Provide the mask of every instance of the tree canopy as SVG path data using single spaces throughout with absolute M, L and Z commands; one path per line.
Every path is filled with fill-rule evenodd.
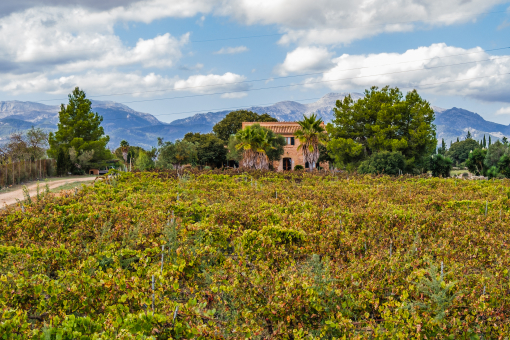
M 177 140 L 173 142 L 168 141 L 164 143 L 162 138 L 158 138 L 158 157 L 155 165 L 159 168 L 171 169 L 180 167 L 182 165 L 188 164 L 197 165 L 197 145 L 191 142 L 182 140 Z
M 101 126 L 103 119 L 101 116 L 91 110 L 91 101 L 86 98 L 85 92 L 76 87 L 73 92 L 69 96 L 69 103 L 66 105 L 62 104 L 59 114 L 58 130 L 54 133 L 50 132 L 49 137 L 49 146 L 48 155 L 53 158 L 57 158 L 60 148 L 67 152 L 73 147 L 79 157 L 86 151 L 93 152 L 92 162 L 97 163 L 112 157 L 111 153 L 106 147 L 109 141 L 109 137 L 104 135 L 104 130 Z
M 210 166 L 221 167 L 225 163 L 226 159 L 227 150 L 224 145 L 224 141 L 219 138 L 211 133 L 206 134 L 194 133 L 190 132 L 185 135 L 183 140 L 189 142 L 196 144 L 197 154 L 197 163 L 200 165 L 206 165 Z
M 437 144 L 434 122 L 434 112 L 429 103 L 420 97 L 416 90 L 410 91 L 404 97 L 400 89 L 387 86 L 379 90 L 377 86 L 366 91 L 364 97 L 355 102 L 349 94 L 342 101 L 338 100 L 334 109 L 334 119 L 327 127 L 331 140 L 328 144 L 328 148 L 337 162 L 342 163 L 358 163 L 374 153 L 382 151 L 400 151 L 406 160 L 406 167 L 408 171 L 417 168 L 423 171 L 426 162 L 435 149 Z
M 219 122 L 213 127 L 213 131 L 217 137 L 224 141 L 224 143 L 227 143 L 231 135 L 236 134 L 242 127 L 242 122 L 277 122 L 277 120 L 266 113 L 260 115 L 254 112 L 246 110 L 236 110 L 238 111 L 233 111 L 227 114 L 226 117 Z
M 464 140 L 453 143 L 446 153 L 446 155 L 454 161 L 454 162 L 461 163 L 465 162 L 468 159 L 470 151 L 480 148 L 479 143 L 474 140 L 470 138 Z

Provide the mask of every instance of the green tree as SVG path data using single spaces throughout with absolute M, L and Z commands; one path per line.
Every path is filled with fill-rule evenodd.
M 238 111 L 233 111 L 227 114 L 226 117 L 216 124 L 214 125 L 213 130 L 217 137 L 221 139 L 226 143 L 228 142 L 231 135 L 235 134 L 242 129 L 242 122 L 277 122 L 277 119 L 270 116 L 267 113 L 260 115 L 254 112 L 245 110 L 236 110 Z
M 510 157 L 508 154 L 504 154 L 500 159 L 498 163 L 498 166 L 499 172 L 507 178 L 510 178 Z
M 309 163 L 310 167 L 310 170 L 313 170 L 317 164 L 320 154 L 319 145 L 326 144 L 327 138 L 322 118 L 317 118 L 317 114 L 311 114 L 308 118 L 304 115 L 302 120 L 297 122 L 300 127 L 293 135 L 299 140 L 300 144 L 297 149 L 302 151 L 304 161 Z
M 157 160 L 156 165 L 159 168 L 169 169 L 178 168 L 183 165 L 190 164 L 194 166 L 197 165 L 198 157 L 197 145 L 191 142 L 182 140 L 176 140 L 175 143 L 169 142 L 170 141 L 165 142 L 160 138 L 158 138 L 158 156 Z
M 487 175 L 488 179 L 496 178 L 501 176 L 502 177 L 504 178 L 505 177 L 504 175 L 499 173 L 499 170 L 497 166 L 491 166 L 487 171 Z
M 492 143 L 491 142 L 491 137 L 489 134 L 488 146 L 490 147 Z
M 472 137 L 472 136 L 469 130 L 468 131 L 466 135 L 465 139 L 471 139 Z
M 236 133 L 235 137 L 237 141 L 235 148 L 238 150 L 242 150 L 241 166 L 260 170 L 263 169 L 269 169 L 269 159 L 267 155 L 266 150 L 273 148 L 272 144 L 273 144 L 274 135 L 270 135 L 272 131 L 261 127 L 258 123 L 253 125 L 247 126 Z
M 493 167 L 491 166 L 495 166 L 497 167 L 499 162 L 501 158 L 504 154 L 508 154 L 510 150 L 509 149 L 506 145 L 502 143 L 498 140 L 493 144 L 488 147 L 485 159 L 484 160 L 484 164 L 487 169 Z
M 122 155 L 123 160 L 124 158 L 125 163 L 127 163 L 128 159 L 129 148 L 129 144 L 126 140 L 122 140 L 120 143 L 120 148 Z
M 413 167 L 424 171 L 427 159 L 433 152 L 437 144 L 434 122 L 434 112 L 427 101 L 421 98 L 415 90 L 408 92 L 404 98 L 400 90 L 387 86 L 380 90 L 376 87 L 366 90 L 364 98 L 354 101 L 350 95 L 341 100 L 337 101 L 334 110 L 334 120 L 327 127 L 331 140 L 327 147 L 337 162 L 342 163 L 359 162 L 376 152 L 387 151 L 400 151 L 406 159 L 406 168 L 411 171 Z
M 47 153 L 51 157 L 56 158 L 61 149 L 67 151 L 73 146 L 79 156 L 86 151 L 94 150 L 94 163 L 99 163 L 107 159 L 111 159 L 112 155 L 106 147 L 109 141 L 109 137 L 104 135 L 104 130 L 101 126 L 103 118 L 91 110 L 91 101 L 87 99 L 85 93 L 76 87 L 70 96 L 68 105 L 62 104 L 59 114 L 58 130 L 54 133 L 50 131 L 49 138 L 49 142 L 50 148 Z
M 274 133 L 273 131 L 265 128 L 257 124 L 253 124 L 254 128 L 263 130 L 267 135 L 267 139 L 270 141 L 264 149 L 265 154 L 268 158 L 269 164 L 270 166 L 273 161 L 279 161 L 284 153 L 284 147 L 286 144 L 286 139 L 282 135 Z M 236 135 L 232 135 L 229 140 L 228 147 L 227 160 L 233 160 L 239 162 L 242 160 L 244 151 L 242 148 L 238 149 L 237 146 L 240 142 L 236 137 Z
M 452 168 L 453 162 L 450 158 L 447 157 L 440 154 L 436 155 L 431 156 L 430 164 L 429 166 L 432 173 L 432 176 L 436 177 L 440 177 L 440 176 L 444 178 L 450 177 L 450 172 Z
M 155 165 L 155 163 L 147 152 L 141 151 L 135 163 L 135 167 L 140 170 L 143 171 L 149 171 L 154 169 Z
M 37 160 L 43 158 L 46 154 L 46 149 L 48 145 L 48 133 L 44 132 L 41 128 L 35 128 L 32 126 L 26 133 L 26 141 L 27 151 L 32 161 L 33 160 Z
M 476 149 L 472 151 L 471 151 L 468 158 L 464 164 L 468 167 L 469 171 L 477 175 L 485 175 L 487 169 L 485 165 L 485 158 L 487 154 L 487 150 L 485 149 Z
M 439 147 L 437 153 L 443 155 L 445 155 L 447 151 L 446 144 L 444 140 L 444 138 L 442 138 L 442 140 L 441 147 Z
M 405 160 L 403 156 L 400 152 L 395 152 L 384 151 L 372 154 L 369 158 L 361 163 L 357 171 L 362 174 L 378 174 L 397 175 L 404 169 L 405 165 Z
M 183 140 L 189 142 L 194 143 L 197 148 L 197 160 L 198 164 L 219 167 L 223 165 L 226 160 L 227 149 L 225 148 L 223 140 L 220 139 L 211 133 L 206 134 L 194 133 L 190 132 L 185 135 Z
M 486 146 L 486 138 L 484 134 L 483 139 L 483 143 L 482 141 L 483 145 L 483 148 L 486 148 L 487 144 Z
M 334 159 L 332 158 L 328 149 L 327 150 L 327 145 L 321 144 L 319 144 L 319 158 L 317 162 L 318 164 L 322 164 L 328 162 L 330 166 L 331 165 L 334 163 Z
M 57 175 L 60 176 L 64 176 L 68 174 L 68 172 L 73 168 L 72 164 L 68 150 L 62 148 L 58 151 L 56 159 L 56 165 Z
M 457 163 L 461 163 L 465 162 L 468 158 L 469 154 L 472 150 L 480 148 L 479 143 L 474 140 L 470 138 L 465 140 L 454 143 L 452 145 L 445 155 L 450 158 Z

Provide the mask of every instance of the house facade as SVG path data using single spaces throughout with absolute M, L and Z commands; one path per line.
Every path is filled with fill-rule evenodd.
M 281 135 L 286 139 L 287 143 L 284 147 L 284 153 L 279 161 L 273 162 L 273 168 L 279 171 L 283 171 L 294 170 L 295 165 L 300 165 L 308 169 L 308 165 L 304 160 L 302 150 L 298 150 L 300 143 L 298 139 L 294 137 L 294 133 L 300 128 L 299 124 L 295 122 L 242 122 L 242 128 L 252 125 L 257 124 L 274 132 Z

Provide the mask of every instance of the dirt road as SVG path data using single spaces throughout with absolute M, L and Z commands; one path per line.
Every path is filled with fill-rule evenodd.
M 14 191 L 5 193 L 0 195 L 0 207 L 4 207 L 6 205 L 10 205 L 16 203 L 16 199 L 20 200 L 24 200 L 24 197 L 22 189 Z M 84 177 L 82 178 L 71 178 L 49 182 L 48 184 L 51 190 L 53 189 L 69 183 L 84 182 L 91 181 L 95 180 L 95 177 Z M 26 187 L 29 189 L 29 193 L 31 197 L 35 196 L 37 192 L 36 189 L 38 184 L 33 184 Z M 40 181 L 40 191 L 45 191 L 45 183 Z

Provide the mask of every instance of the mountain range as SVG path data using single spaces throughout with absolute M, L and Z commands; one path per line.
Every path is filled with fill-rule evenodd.
M 167 123 L 161 122 L 153 115 L 136 111 L 123 104 L 113 102 L 92 100 L 92 110 L 103 116 L 103 126 L 106 134 L 110 136 L 110 147 L 117 147 L 122 139 L 127 140 L 130 144 L 148 148 L 156 145 L 158 136 L 172 141 L 183 137 L 188 132 L 194 132 L 207 133 L 212 131 L 212 127 L 226 116 L 232 110 L 196 114 L 192 116 Z M 487 121 L 476 113 L 460 108 L 445 109 L 433 106 L 436 116 L 435 123 L 439 142 L 443 137 L 446 142 L 464 138 L 468 130 L 477 139 L 481 139 L 485 135 L 491 135 L 494 140 L 510 135 L 510 126 Z M 57 130 L 59 107 L 32 102 L 10 101 L 2 101 L 0 105 L 0 144 L 6 141 L 10 133 L 17 131 L 24 131 L 33 126 L 41 128 L 48 132 Z M 246 109 L 262 114 L 267 113 L 280 121 L 295 121 L 300 119 L 305 115 L 315 113 L 327 123 L 334 119 L 333 110 L 337 99 L 342 99 L 349 93 L 328 93 L 317 101 L 312 103 L 304 104 L 292 101 L 282 101 L 270 106 L 257 106 Z M 354 100 L 362 98 L 362 93 L 350 93 Z

